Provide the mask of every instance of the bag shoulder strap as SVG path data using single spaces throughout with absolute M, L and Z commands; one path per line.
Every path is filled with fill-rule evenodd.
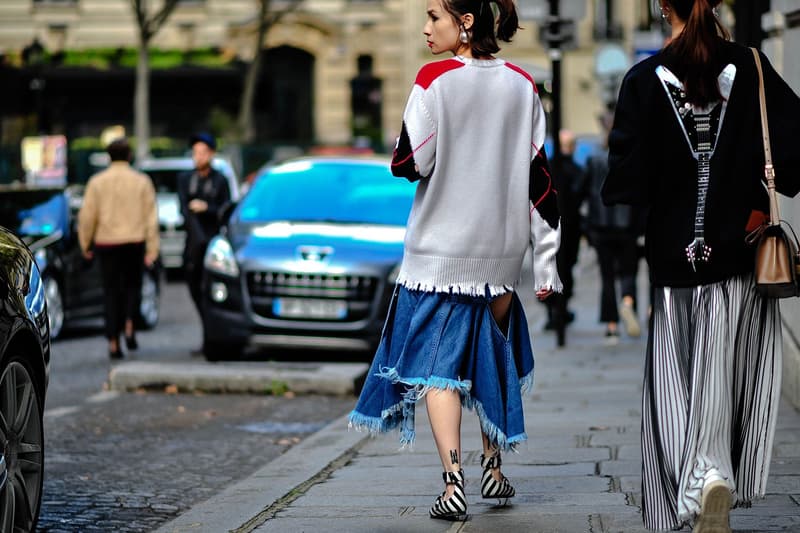
M 780 225 L 780 216 L 777 196 L 775 188 L 775 172 L 772 159 L 766 102 L 763 73 L 762 65 L 759 54 L 756 48 L 751 48 L 754 58 L 758 74 L 759 82 L 759 98 L 762 132 L 762 137 L 764 149 L 765 163 L 765 175 L 769 197 L 770 207 L 770 225 Z

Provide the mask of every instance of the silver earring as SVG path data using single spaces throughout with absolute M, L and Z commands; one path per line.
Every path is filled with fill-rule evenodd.
M 661 7 L 660 10 L 662 19 L 667 20 L 669 16 L 669 11 L 667 8 L 663 7 Z
M 459 39 L 461 43 L 465 44 L 469 42 L 469 37 L 466 30 L 462 24 L 461 29 L 459 36 Z

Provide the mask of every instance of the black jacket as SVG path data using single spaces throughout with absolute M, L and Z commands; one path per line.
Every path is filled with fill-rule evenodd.
M 184 218 L 187 235 L 186 246 L 187 252 L 195 247 L 205 247 L 211 239 L 220 231 L 220 212 L 231 200 L 230 192 L 226 178 L 218 171 L 212 168 L 207 176 L 201 176 L 194 170 L 182 173 L 178 177 L 178 190 L 181 212 Z M 208 210 L 201 213 L 194 213 L 189 210 L 188 205 L 193 199 L 200 199 L 206 201 L 208 205 Z
M 651 280 L 655 286 L 687 287 L 712 283 L 753 270 L 754 250 L 745 243 L 746 226 L 753 210 L 768 210 L 763 168 L 764 162 L 759 106 L 757 69 L 750 49 L 733 43 L 725 43 L 717 74 L 728 64 L 736 66 L 736 74 L 711 166 L 705 217 L 705 240 L 712 249 L 711 262 L 700 263 L 695 271 L 687 260 L 685 248 L 693 239 L 697 192 L 697 166 L 666 93 L 656 73 L 656 67 L 662 64 L 676 72 L 678 63 L 663 51 L 639 63 L 630 70 L 623 81 L 609 143 L 609 173 L 601 191 L 606 204 L 622 203 L 646 206 L 649 212 L 646 233 L 646 250 Z M 762 54 L 773 159 L 775 164 L 777 190 L 792 197 L 800 191 L 800 99 L 775 71 Z

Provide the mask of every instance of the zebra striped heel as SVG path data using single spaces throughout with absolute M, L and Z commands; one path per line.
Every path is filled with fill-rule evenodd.
M 441 494 L 436 500 L 429 513 L 431 518 L 455 521 L 462 521 L 467 519 L 467 505 L 464 488 L 465 484 L 463 470 L 457 472 L 443 472 L 442 476 L 445 484 L 454 486 L 454 493 L 449 497 L 445 499 L 446 491 Z
M 500 481 L 496 480 L 492 474 L 492 470 L 500 468 L 502 463 L 499 452 L 489 457 L 481 454 L 481 464 L 483 471 L 481 482 L 481 494 L 484 499 L 490 499 L 497 498 L 500 505 L 504 506 L 508 504 L 508 499 L 515 496 L 515 490 L 506 477 L 501 475 L 502 477 Z

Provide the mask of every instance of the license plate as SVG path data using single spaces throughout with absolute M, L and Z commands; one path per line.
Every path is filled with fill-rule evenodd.
M 347 305 L 345 301 L 333 300 L 290 298 L 276 298 L 273 303 L 273 311 L 276 316 L 287 318 L 322 319 L 343 319 L 347 313 Z

